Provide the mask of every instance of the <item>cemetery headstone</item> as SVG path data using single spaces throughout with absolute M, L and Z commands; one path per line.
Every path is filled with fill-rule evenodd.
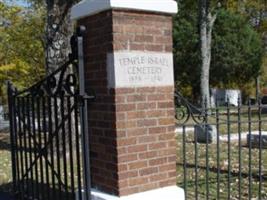
M 200 143 L 213 143 L 217 141 L 217 131 L 216 126 L 207 124 L 205 125 L 195 125 L 194 128 L 194 133 L 196 137 L 197 142 Z
M 251 146 L 254 148 L 260 148 L 260 144 L 262 144 L 262 148 L 265 149 L 267 148 L 267 132 L 262 132 L 261 137 L 259 133 L 260 132 L 254 132 L 250 134 L 247 134 L 247 145 L 248 147 L 251 141 Z

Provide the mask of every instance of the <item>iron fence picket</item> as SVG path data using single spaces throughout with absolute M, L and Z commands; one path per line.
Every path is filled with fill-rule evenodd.
M 251 116 L 251 102 L 249 99 L 248 114 L 248 124 L 249 128 L 248 126 L 249 136 L 249 161 L 248 165 L 249 169 L 249 186 L 248 190 L 249 200 L 253 199 L 252 198 L 252 192 L 251 188 L 252 180 L 252 152 L 252 130 L 250 129 L 252 129 L 251 125 L 252 127 Z
M 37 98 L 37 117 L 38 121 L 37 119 L 38 129 L 38 137 L 39 143 L 38 148 L 38 152 L 41 152 L 42 146 L 42 140 L 41 123 L 41 103 L 42 99 L 41 98 Z M 40 170 L 39 168 L 40 172 L 40 185 L 41 183 L 40 188 L 44 188 L 43 187 L 44 185 L 44 172 L 43 165 L 44 167 L 43 162 L 43 157 L 41 156 L 40 160 L 39 158 Z M 42 189 L 41 190 L 40 194 L 41 198 L 42 199 L 43 199 L 45 195 L 45 191 Z
M 219 115 L 220 115 L 219 110 L 217 105 L 217 101 L 216 104 L 216 108 L 215 112 L 216 118 L 216 138 L 217 146 L 216 144 L 217 160 L 217 199 L 219 200 L 220 198 L 220 135 L 219 130 L 220 126 L 219 122 L 220 124 Z
M 183 158 L 183 163 L 184 165 L 183 164 L 184 172 L 184 184 L 185 196 L 187 196 L 187 167 L 186 152 L 186 137 L 185 126 L 182 127 L 183 141 L 183 152 L 182 150 Z
M 262 150 L 263 146 L 262 141 L 263 140 L 262 135 L 262 113 L 261 102 L 259 99 L 258 104 L 258 116 L 259 124 L 258 122 L 259 139 L 259 164 L 258 162 L 259 168 L 259 184 L 258 195 L 258 199 L 261 200 L 262 198 L 262 180 L 263 182 L 262 173 Z
M 229 104 L 223 107 L 216 106 L 208 109 L 198 108 L 190 103 L 183 97 L 178 100 L 179 93 L 175 95 L 177 107 L 176 112 L 178 130 L 177 128 L 178 147 L 182 153 L 181 157 L 178 161 L 177 168 L 182 177 L 178 175 L 178 184 L 180 182 L 185 191 L 186 199 L 238 199 L 242 200 L 249 199 L 264 199 L 267 195 L 265 165 L 266 165 L 265 156 L 266 149 L 263 142 L 266 126 L 265 127 L 266 117 L 262 107 L 261 102 L 255 105 L 248 104 L 242 105 L 240 97 L 236 107 Z M 210 144 L 207 127 L 211 127 L 216 134 Z M 202 132 L 196 129 L 196 127 L 203 127 Z M 201 135 L 198 134 L 202 134 L 206 141 L 201 141 Z
M 36 139 L 36 135 L 35 118 L 35 98 L 32 96 L 30 100 L 31 100 L 31 106 L 30 104 L 31 114 L 30 116 L 31 120 L 29 127 L 30 125 L 32 128 L 32 138 L 34 142 L 33 147 L 33 153 L 34 161 L 38 160 L 37 159 L 37 153 L 36 148 L 38 147 Z M 34 166 L 33 175 L 32 179 L 33 181 L 33 189 L 32 187 L 33 193 L 33 199 L 38 198 L 39 192 L 38 186 L 35 185 L 35 183 L 38 183 L 38 162 L 36 162 Z M 32 144 L 32 141 L 31 142 Z
M 195 140 L 194 142 L 195 146 L 194 144 L 195 150 L 195 194 L 196 200 L 198 200 L 198 148 L 197 143 L 198 145 L 197 140 L 197 135 L 195 131 L 194 136 L 195 137 L 194 140 Z
M 10 140 L 11 146 L 13 146 L 13 148 L 11 150 L 11 155 L 12 163 L 16 164 L 14 165 L 16 166 L 12 168 L 12 174 L 13 186 L 13 190 L 15 190 L 17 186 L 17 182 L 16 159 L 16 150 L 15 139 L 15 135 L 14 120 L 14 100 L 13 91 L 14 93 L 12 86 L 10 82 L 8 82 L 8 91 L 7 91 L 9 95 L 9 112 L 11 113 L 10 120 L 10 133 L 11 131 Z
M 25 97 L 22 97 L 22 103 L 23 101 L 22 108 L 22 117 L 23 131 L 24 139 L 23 137 L 24 142 L 24 146 L 25 162 L 25 172 L 23 176 L 23 179 L 26 178 L 26 186 L 23 187 L 26 187 L 26 196 L 29 196 L 29 175 L 27 171 L 28 167 L 28 162 L 29 160 L 28 155 L 27 151 L 28 152 L 27 138 L 26 125 L 26 114 L 25 116 L 26 111 L 25 106 L 26 108 Z M 24 196 L 23 198 L 25 198 Z
M 74 97 L 74 115 L 75 123 L 74 121 L 75 131 L 75 136 L 76 152 L 76 156 L 77 164 L 78 166 L 82 166 L 81 163 L 79 147 L 80 147 L 80 142 L 79 138 L 80 138 L 79 132 L 78 115 L 79 111 L 78 104 L 78 98 L 76 97 Z M 82 200 L 82 182 L 81 167 L 77 167 L 77 175 L 78 193 L 78 199 L 81 200 Z
M 72 102 L 75 103 L 72 97 L 67 97 L 67 112 L 69 113 L 68 118 L 68 138 L 69 144 L 68 142 L 69 147 L 70 157 L 70 180 L 71 196 L 73 200 L 75 198 L 74 183 L 74 169 L 73 152 L 73 144 L 72 140 L 73 140 L 72 136 L 73 130 L 72 124 L 73 125 L 72 119 L 74 116 L 71 111 L 71 104 Z
M 239 147 L 238 152 L 239 169 L 239 181 L 238 188 L 239 198 L 240 200 L 242 196 L 241 192 L 242 178 L 242 154 L 241 133 L 241 101 L 239 96 L 238 103 L 238 149 Z
M 61 155 L 60 152 L 60 143 L 59 132 L 55 132 L 56 136 L 55 135 L 56 145 L 56 152 L 57 156 L 56 154 L 57 162 L 57 171 L 60 175 L 61 174 L 61 170 L 60 155 Z M 53 100 L 54 104 L 54 113 L 55 127 L 57 127 L 59 126 L 58 111 L 58 98 L 56 97 L 55 96 Z M 61 199 L 62 197 L 62 192 L 61 177 L 58 177 L 58 198 Z
M 231 198 L 231 132 L 230 127 L 231 129 L 230 116 L 230 109 L 229 104 L 230 106 L 229 99 L 227 99 L 227 122 L 228 120 L 227 127 L 228 144 L 227 150 L 228 152 L 227 158 L 228 160 L 228 180 L 227 187 L 228 191 L 227 192 L 228 196 L 228 200 L 232 199 Z
M 49 199 L 50 199 L 50 192 L 49 187 L 50 179 L 49 170 L 48 157 L 48 153 L 49 153 L 47 148 L 45 148 L 45 147 L 47 144 L 49 139 L 47 134 L 47 130 L 48 128 L 46 124 L 47 114 L 47 99 L 48 98 L 44 97 L 42 103 L 42 107 L 43 121 L 43 126 L 44 126 L 46 130 L 44 134 L 44 146 L 45 149 L 43 151 L 45 163 L 45 167 L 46 181 L 46 187 L 45 185 L 46 191 L 46 198 Z
M 24 148 L 23 143 L 23 134 L 22 129 L 21 112 L 21 99 L 19 98 L 17 98 L 17 103 L 16 107 L 17 119 L 15 120 L 18 120 L 19 140 L 19 144 L 20 162 L 20 166 L 21 174 L 19 183 L 20 183 L 19 187 L 20 199 L 23 199 L 24 195 L 25 195 L 24 192 L 25 179 L 23 177 L 24 172 L 25 174 L 24 167 L 24 160 L 25 158 L 22 149 Z
M 209 191 L 210 193 L 209 188 L 209 142 L 208 125 L 208 112 L 209 112 L 207 108 L 207 99 L 205 99 L 204 106 L 204 128 L 205 134 L 206 146 L 205 144 L 206 152 L 205 156 L 206 158 L 205 157 L 206 165 L 206 175 L 205 179 L 206 183 L 205 182 L 206 186 L 206 199 L 209 200 Z

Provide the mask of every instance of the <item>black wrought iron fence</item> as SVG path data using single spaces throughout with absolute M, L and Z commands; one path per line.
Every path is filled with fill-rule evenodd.
M 260 101 L 255 105 L 241 105 L 240 100 L 237 107 L 228 105 L 225 107 L 216 107 L 208 109 L 206 106 L 202 109 L 191 104 L 181 95 L 177 92 L 175 95 L 176 101 L 177 134 L 178 148 L 177 172 L 178 176 L 178 184 L 185 189 L 186 199 L 245 199 L 258 199 L 260 200 L 267 199 L 267 105 L 262 105 Z
M 78 52 L 73 52 L 68 62 L 49 76 L 33 86 L 21 92 L 17 91 L 10 83 L 8 84 L 10 123 L 12 155 L 13 184 L 13 188 L 18 199 L 45 199 L 49 200 L 60 199 L 80 199 L 90 199 L 90 181 L 89 148 L 87 110 L 87 104 L 93 97 L 86 95 L 84 88 L 84 75 L 83 56 L 82 52 L 83 42 L 81 35 L 79 34 L 72 38 L 73 48 L 79 50 Z

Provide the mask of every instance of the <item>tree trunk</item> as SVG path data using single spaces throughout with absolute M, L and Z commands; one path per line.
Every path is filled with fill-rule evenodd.
M 201 97 L 202 107 L 205 107 L 210 108 L 211 104 L 210 97 L 210 90 L 209 83 L 211 56 L 211 49 L 212 35 L 212 31 L 216 18 L 216 14 L 212 16 L 212 15 L 209 10 L 208 5 L 206 0 L 200 0 L 200 31 L 201 51 L 201 55 L 202 61 L 201 68 L 200 83 Z
M 70 10 L 73 3 L 69 1 L 53 0 L 47 0 L 47 12 L 46 43 L 46 60 L 47 74 L 49 74 L 57 69 L 67 61 L 70 51 L 70 38 L 73 32 L 73 28 L 72 23 L 70 17 Z
M 47 12 L 46 43 L 46 71 L 48 76 L 50 74 L 59 68 L 65 63 L 69 60 L 69 54 L 71 53 L 71 49 L 70 40 L 73 33 L 73 27 L 70 14 L 72 5 L 77 1 L 71 0 L 68 1 L 64 0 L 46 0 L 47 6 Z M 71 133 L 74 133 L 74 126 L 72 123 L 72 129 L 70 132 L 67 128 L 69 124 L 68 120 L 63 121 L 65 117 L 58 115 L 59 124 L 64 122 L 64 134 L 63 132 L 63 128 L 58 131 L 59 142 L 60 148 L 61 153 L 64 153 L 64 147 L 66 152 L 65 153 L 68 158 L 69 155 L 69 138 L 72 138 Z M 58 109 L 58 113 L 62 113 L 63 108 L 66 116 L 67 113 L 67 103 L 65 97 L 63 102 L 64 106 L 61 108 L 61 101 L 58 97 L 57 105 Z M 74 112 L 68 114 L 74 119 Z M 73 100 L 71 100 L 71 106 L 74 104 Z M 52 113 L 54 113 L 54 108 L 53 106 Z M 67 73 L 72 71 L 68 69 Z M 55 118 L 54 114 L 53 114 L 52 118 Z M 58 78 L 58 75 L 55 77 Z M 65 140 L 62 139 L 65 138 Z

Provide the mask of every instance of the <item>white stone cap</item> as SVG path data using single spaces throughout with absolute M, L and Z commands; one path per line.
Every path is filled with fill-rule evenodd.
M 170 187 L 166 187 L 149 191 L 135 194 L 127 196 L 119 197 L 104 193 L 100 192 L 96 190 L 92 189 L 91 194 L 91 199 L 94 200 L 185 200 L 185 194 L 183 189 L 176 186 L 168 186 Z M 76 193 L 76 200 L 78 200 L 78 196 Z M 82 200 L 85 200 L 85 198 L 83 195 Z
M 163 13 L 170 14 L 176 14 L 178 11 L 178 6 L 176 1 L 174 0 L 84 0 L 79 3 L 73 6 L 72 10 L 71 11 L 71 17 L 73 20 L 77 20 L 84 17 L 88 16 L 93 15 L 102 11 L 108 10 L 113 8 L 122 9 L 126 9 L 143 11 L 147 11 Z

